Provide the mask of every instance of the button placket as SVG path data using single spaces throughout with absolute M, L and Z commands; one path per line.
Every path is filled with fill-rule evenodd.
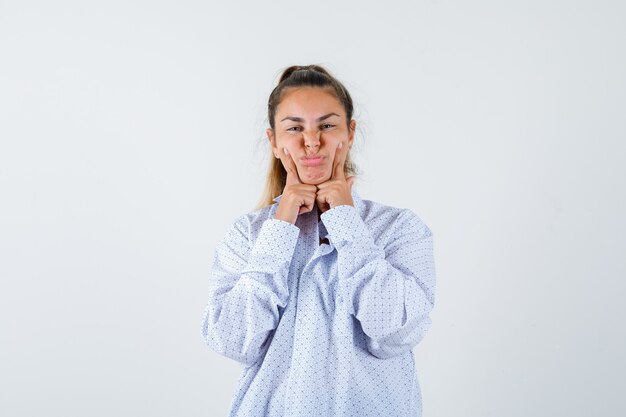
M 297 243 L 302 245 L 302 253 L 304 253 L 304 261 L 297 280 L 296 291 L 296 301 L 294 322 L 293 351 L 291 360 L 297 363 L 299 360 L 297 346 L 301 346 L 298 342 L 299 331 L 298 330 L 301 326 L 301 316 L 299 307 L 302 293 L 306 291 L 306 277 L 307 270 L 314 258 L 317 251 L 319 235 L 317 224 L 317 217 L 316 206 L 313 211 L 299 216 L 296 224 L 301 230 L 301 236 L 302 240 Z M 297 372 L 291 371 L 289 377 L 286 393 L 285 409 L 286 415 L 289 415 L 292 402 L 289 397 L 294 393 L 290 390 L 295 385 L 291 383 L 307 376 L 298 375 Z M 296 381 L 295 388 L 298 386 Z

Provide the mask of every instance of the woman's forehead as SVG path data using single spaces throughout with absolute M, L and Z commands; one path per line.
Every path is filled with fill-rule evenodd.
M 340 117 L 344 116 L 344 111 L 340 101 L 332 92 L 325 88 L 309 87 L 302 87 L 286 92 L 277 108 L 277 115 L 280 116 L 280 120 L 285 117 L 304 117 L 317 118 L 332 113 Z

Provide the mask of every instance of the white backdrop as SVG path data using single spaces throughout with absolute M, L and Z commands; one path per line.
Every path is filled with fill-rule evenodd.
M 291 64 L 323 64 L 344 83 L 354 97 L 358 125 L 354 157 L 363 173 L 354 185 L 363 198 L 414 210 L 433 230 L 438 286 L 431 330 L 414 351 L 426 416 L 624 416 L 625 326 L 626 220 L 626 122 L 626 5 L 618 1 L 393 1 L 375 5 L 367 2 L 237 2 L 227 6 L 198 1 L 0 1 L 0 416 L 226 416 L 240 366 L 205 347 L 199 333 L 213 250 L 233 219 L 252 210 L 259 197 L 268 157 L 265 134 L 267 99 L 281 70 Z

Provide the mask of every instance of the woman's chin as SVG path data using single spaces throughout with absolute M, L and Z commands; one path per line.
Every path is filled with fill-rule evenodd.
M 308 172 L 300 173 L 298 174 L 302 182 L 306 184 L 317 185 L 326 181 L 331 178 L 328 173 L 319 171 L 317 172 L 308 169 Z

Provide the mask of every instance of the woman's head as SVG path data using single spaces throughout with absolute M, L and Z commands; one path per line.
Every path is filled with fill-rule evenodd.
M 331 91 L 341 103 L 344 110 L 348 122 L 352 119 L 353 111 L 353 103 L 350 95 L 341 82 L 334 78 L 327 70 L 320 66 L 316 65 L 310 65 L 306 66 L 291 66 L 283 71 L 277 85 L 271 93 L 268 102 L 268 117 L 270 126 L 273 130 L 276 125 L 275 119 L 277 108 L 283 98 L 284 94 L 293 88 L 308 87 L 316 87 Z
M 282 193 L 286 179 L 286 172 L 278 154 L 287 148 L 296 165 L 300 181 L 309 184 L 319 184 L 331 178 L 333 160 L 338 143 L 351 147 L 354 139 L 356 123 L 352 118 L 353 110 L 353 103 L 350 95 L 343 85 L 322 67 L 316 65 L 292 66 L 284 70 L 268 101 L 268 117 L 270 126 L 266 131 L 271 150 L 270 164 L 265 192 L 259 208 L 273 203 L 272 199 Z M 357 174 L 349 152 L 344 165 L 344 172 L 346 176 Z M 320 157 L 316 160 L 310 158 L 314 156 Z

